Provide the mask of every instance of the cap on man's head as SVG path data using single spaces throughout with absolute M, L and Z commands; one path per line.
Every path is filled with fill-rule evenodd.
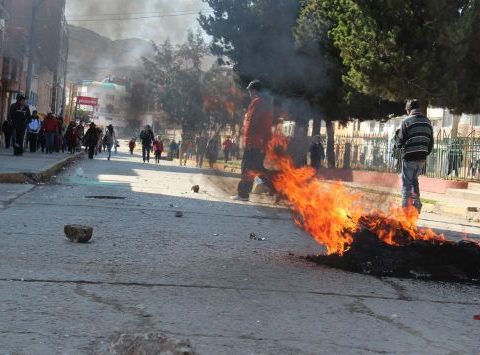
M 407 100 L 405 108 L 407 112 L 409 112 L 413 110 L 419 109 L 420 107 L 419 101 L 416 99 L 409 99 L 411 100 Z
M 22 94 L 18 94 L 16 98 L 18 102 L 19 101 L 24 100 L 27 98 Z
M 247 87 L 247 90 L 252 90 L 261 91 L 263 88 L 263 86 L 260 80 L 252 80 Z

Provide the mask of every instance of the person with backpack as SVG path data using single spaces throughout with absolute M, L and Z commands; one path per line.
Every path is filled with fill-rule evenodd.
M 32 114 L 32 117 L 29 123 L 27 128 L 28 132 L 29 148 L 31 153 L 35 153 L 37 149 L 38 143 L 38 139 L 41 128 L 41 122 L 38 115 L 38 113 L 35 109 Z
M 140 139 L 142 143 L 142 152 L 143 162 L 149 162 L 151 149 L 152 149 L 152 144 L 154 140 L 154 135 L 150 126 L 148 124 L 143 131 L 140 134 Z
M 434 141 L 433 136 L 433 128 L 430 120 L 424 114 L 420 112 L 420 105 L 418 100 L 408 100 L 405 108 L 408 116 L 402 123 L 398 136 L 397 149 L 400 149 L 402 153 L 402 168 L 401 172 L 402 182 L 402 207 L 406 209 L 409 205 L 413 205 L 420 214 L 422 205 L 420 198 L 420 193 L 418 177 L 424 170 L 426 166 L 426 160 L 433 148 Z

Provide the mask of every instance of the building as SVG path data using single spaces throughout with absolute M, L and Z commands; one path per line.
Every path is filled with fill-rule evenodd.
M 66 69 L 68 53 L 68 33 L 65 15 L 65 0 L 0 0 L 0 42 L 2 75 L 1 80 L 0 121 L 6 119 L 9 105 L 14 102 L 18 93 L 23 93 L 28 97 L 28 101 L 31 106 L 41 112 L 51 111 L 62 115 L 65 100 L 66 76 Z
M 82 96 L 96 98 L 98 99 L 98 105 L 94 107 L 79 105 L 78 107 L 83 110 L 90 112 L 91 119 L 99 126 L 107 127 L 110 123 L 113 125 L 119 134 L 123 134 L 127 126 L 127 108 L 128 100 L 125 86 L 113 83 L 107 80 L 102 82 L 96 81 L 84 81 L 76 87 L 76 96 Z

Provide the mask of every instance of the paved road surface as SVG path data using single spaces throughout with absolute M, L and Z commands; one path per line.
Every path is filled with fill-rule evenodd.
M 322 248 L 292 224 L 289 211 L 271 206 L 263 199 L 258 204 L 229 202 L 227 192 L 234 184 L 233 177 L 221 180 L 210 171 L 179 167 L 163 161 L 161 166 L 142 164 L 138 156 L 118 155 L 112 160 L 79 161 L 52 184 L 32 186 L 0 185 L 0 231 L 0 353 L 62 354 L 105 353 L 111 337 L 118 332 L 162 332 L 180 339 L 188 339 L 201 354 L 381 353 L 385 352 L 438 354 L 479 352 L 480 322 L 473 320 L 473 315 L 480 313 L 480 287 L 464 285 L 370 277 L 307 264 L 299 260 L 298 255 L 321 252 Z M 71 244 L 62 236 L 65 223 L 89 224 L 95 228 L 93 242 L 86 245 Z M 479 237 L 480 229 L 463 221 L 447 220 L 440 216 L 425 215 L 423 223 L 446 230 L 467 231 Z M 266 237 L 266 241 L 249 240 L 250 232 Z M 111 200 L 86 198 L 94 196 L 115 196 L 123 199 Z M 198 183 L 202 189 L 199 194 L 192 193 L 189 187 Z M 184 218 L 176 218 L 173 213 L 178 210 L 184 211 Z

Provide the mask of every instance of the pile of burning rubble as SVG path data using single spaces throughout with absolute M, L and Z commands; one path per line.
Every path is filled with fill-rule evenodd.
M 458 243 L 446 240 L 443 235 L 439 235 L 430 229 L 417 227 L 418 213 L 413 206 L 406 209 L 391 207 L 388 213 L 367 208 L 360 202 L 361 194 L 351 194 L 341 183 L 330 184 L 318 178 L 314 169 L 307 167 L 295 168 L 290 158 L 285 153 L 288 141 L 282 136 L 277 135 L 271 140 L 267 154 L 267 158 L 277 171 L 272 181 L 274 187 L 292 206 L 296 223 L 307 232 L 320 244 L 326 247 L 327 255 L 311 256 L 306 258 L 317 263 L 356 272 L 385 276 L 412 277 L 442 280 L 479 282 L 480 278 L 480 245 L 476 242 L 465 240 Z

